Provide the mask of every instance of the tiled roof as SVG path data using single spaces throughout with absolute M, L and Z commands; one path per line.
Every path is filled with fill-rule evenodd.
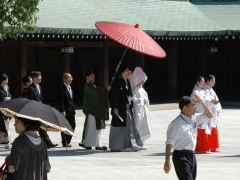
M 187 0 L 131 0 L 43 0 L 39 6 L 40 10 L 39 15 L 39 19 L 37 23 L 38 28 L 37 33 L 42 34 L 63 34 L 96 35 L 101 33 L 95 28 L 95 22 L 100 21 L 111 21 L 132 24 L 139 23 L 141 29 L 146 30 L 147 33 L 153 36 L 189 36 L 236 35 L 240 35 L 240 1 L 211 2 L 207 1 L 203 2 L 190 2 Z

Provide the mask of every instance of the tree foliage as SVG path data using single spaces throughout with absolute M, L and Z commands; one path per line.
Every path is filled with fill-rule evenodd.
M 22 32 L 33 32 L 36 28 L 36 22 L 38 18 L 37 14 L 39 10 L 37 6 L 41 0 L 0 0 L 0 39 L 3 39 L 7 37 L 15 38 L 19 36 Z

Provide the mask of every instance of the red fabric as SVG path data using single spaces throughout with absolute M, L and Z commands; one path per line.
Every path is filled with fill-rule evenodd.
M 159 44 L 153 40 L 150 36 L 140 29 L 138 24 L 134 25 L 130 25 L 122 23 L 113 22 L 101 21 L 94 23 L 98 30 L 111 39 L 116 42 L 128 48 L 143 54 L 158 58 L 163 58 L 167 57 L 165 51 L 161 48 Z
M 219 147 L 219 141 L 218 128 L 216 127 L 217 128 L 212 128 L 211 133 L 211 135 L 209 135 L 209 148 L 213 150 L 216 149 L 220 148 Z
M 2 178 L 4 174 L 4 171 L 6 166 L 6 162 L 4 162 L 0 168 L 0 178 Z
M 196 150 L 194 151 L 199 152 L 205 152 L 210 150 L 209 145 L 208 135 L 205 133 L 205 129 L 198 129 L 197 141 Z

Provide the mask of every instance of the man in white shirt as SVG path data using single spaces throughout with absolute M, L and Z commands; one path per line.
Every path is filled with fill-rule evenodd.
M 197 127 L 201 124 L 206 120 L 213 117 L 213 115 L 207 105 L 201 100 L 199 96 L 195 95 L 194 100 L 187 96 L 182 97 L 179 102 L 179 107 L 181 111 L 180 115 L 173 120 L 169 126 L 167 132 L 166 151 L 166 155 L 164 167 L 164 170 L 167 174 L 171 168 L 170 158 L 171 148 L 174 149 L 172 158 L 176 173 L 179 179 L 180 180 L 196 180 L 197 169 L 196 160 L 194 152 L 196 145 L 197 131 Z M 200 103 L 204 109 L 204 113 L 195 114 L 196 106 L 196 102 Z

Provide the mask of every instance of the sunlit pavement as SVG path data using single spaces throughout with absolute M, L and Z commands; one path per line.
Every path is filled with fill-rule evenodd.
M 67 149 L 63 148 L 61 145 L 60 133 L 53 132 L 49 132 L 50 137 L 54 143 L 59 143 L 58 147 L 50 149 L 49 152 L 50 162 L 52 167 L 51 171 L 48 175 L 49 180 L 105 180 L 105 179 L 112 180 L 177 180 L 173 165 L 170 174 L 164 174 L 163 168 L 165 157 L 165 142 L 167 126 L 179 113 L 179 111 L 176 104 L 162 105 L 155 105 L 151 106 L 151 110 L 149 116 L 149 123 L 151 127 L 152 136 L 146 143 L 148 150 L 145 150 L 137 152 L 117 152 L 89 150 L 85 150 L 78 146 L 81 139 L 84 117 L 80 109 L 77 113 L 77 126 L 75 132 L 76 136 L 72 141 L 72 147 Z M 197 154 L 197 160 L 198 168 L 197 179 L 202 180 L 240 180 L 240 173 L 239 169 L 240 165 L 240 109 L 223 109 L 220 122 L 220 153 L 204 154 Z M 109 128 L 110 128 L 108 120 L 108 124 L 102 135 L 102 145 L 108 146 Z M 3 162 L 5 156 L 9 154 L 10 150 L 5 150 L 3 144 L 0 147 L 0 162 Z M 12 121 L 10 131 L 13 140 L 16 137 Z

